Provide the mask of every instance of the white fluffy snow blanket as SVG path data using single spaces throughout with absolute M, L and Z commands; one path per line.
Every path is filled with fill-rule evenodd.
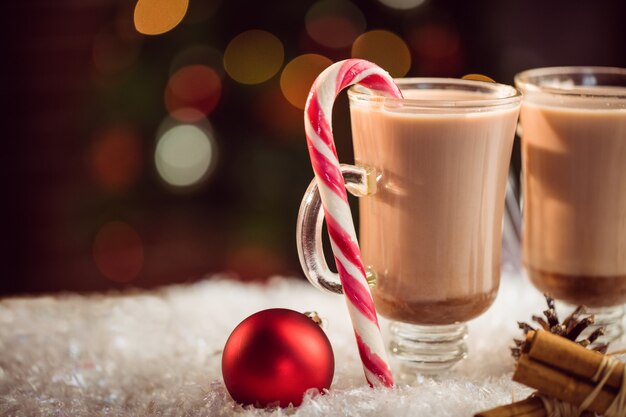
M 448 375 L 435 379 L 422 377 L 415 386 L 372 390 L 365 383 L 343 297 L 320 293 L 303 280 L 274 278 L 267 284 L 245 284 L 214 276 L 196 284 L 166 287 L 158 291 L 95 295 L 66 295 L 0 300 L 0 416 L 92 417 L 97 416 L 264 416 L 370 416 L 375 417 L 464 416 L 527 396 L 532 390 L 511 382 L 513 363 L 509 350 L 514 336 L 521 336 L 515 321 L 529 321 L 531 314 L 545 310 L 544 298 L 521 276 L 505 272 L 497 301 L 487 313 L 470 323 L 469 356 Z M 238 406 L 228 395 L 221 377 L 221 351 L 230 333 L 239 322 L 257 310 L 280 307 L 302 311 L 315 310 L 328 320 L 327 332 L 335 353 L 336 371 L 330 392 L 325 395 L 308 395 L 301 407 L 265 410 Z

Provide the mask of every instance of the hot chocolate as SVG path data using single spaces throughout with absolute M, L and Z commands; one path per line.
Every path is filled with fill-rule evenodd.
M 431 89 L 402 91 L 407 99 L 448 101 L 451 107 L 444 112 L 411 110 L 402 105 L 397 106 L 375 102 L 350 102 L 356 164 L 375 168 L 381 175 L 376 194 L 360 199 L 360 241 L 364 262 L 372 266 L 377 274 L 377 284 L 372 293 L 378 310 L 383 316 L 406 323 L 423 324 L 452 324 L 476 317 L 490 306 L 496 294 L 499 283 L 502 221 L 507 173 L 519 107 L 519 103 L 472 111 L 461 103 L 468 100 L 479 102 L 494 97 L 476 92 Z
M 535 286 L 564 301 L 596 307 L 619 305 L 626 302 L 626 109 L 610 108 L 608 101 L 601 106 L 595 106 L 592 100 L 583 98 L 566 98 L 557 103 L 535 103 L 530 100 L 524 102 L 521 113 L 524 178 L 524 263 Z M 598 93 L 597 88 L 588 88 L 589 93 Z

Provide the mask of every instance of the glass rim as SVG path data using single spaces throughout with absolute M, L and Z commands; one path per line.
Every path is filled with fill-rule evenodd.
M 448 78 L 426 77 L 413 77 L 409 78 L 397 78 L 393 80 L 401 90 L 427 90 L 440 89 L 484 93 L 486 98 L 474 99 L 445 100 L 435 99 L 414 99 L 398 98 L 374 94 L 368 89 L 359 85 L 353 85 L 347 90 L 350 101 L 357 100 L 363 102 L 377 102 L 394 107 L 404 107 L 434 109 L 480 109 L 499 108 L 521 102 L 522 94 L 520 90 L 513 86 L 494 82 Z
M 516 74 L 514 78 L 515 86 L 524 93 L 542 93 L 559 96 L 568 97 L 603 98 L 622 99 L 626 99 L 626 68 L 607 66 L 558 66 L 554 67 L 549 67 L 535 68 L 522 71 Z M 540 81 L 544 80 L 557 76 L 575 76 L 577 75 L 582 76 L 605 75 L 623 77 L 623 85 L 619 86 L 624 88 L 613 90 L 602 89 L 596 92 L 581 88 L 590 86 L 609 87 L 608 85 L 598 84 L 588 84 L 576 83 L 572 86 L 568 86 L 542 85 Z

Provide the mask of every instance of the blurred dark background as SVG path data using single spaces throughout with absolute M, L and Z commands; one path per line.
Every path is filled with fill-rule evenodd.
M 226 272 L 244 280 L 260 280 L 274 274 L 301 275 L 295 247 L 295 224 L 300 198 L 312 176 L 303 133 L 302 112 L 305 96 L 314 77 L 333 61 L 355 56 L 373 60 L 396 76 L 458 76 L 478 72 L 508 84 L 519 69 L 555 65 L 601 65 L 626 66 L 626 7 L 624 1 L 540 1 L 298 0 L 264 1 L 216 0 L 25 0 L 3 5 L 2 44 L 2 232 L 0 294 L 32 293 L 65 290 L 86 291 L 132 286 L 147 287 L 198 279 L 209 273 Z M 343 95 L 336 104 L 334 126 L 340 159 L 348 163 L 352 159 L 347 103 Z

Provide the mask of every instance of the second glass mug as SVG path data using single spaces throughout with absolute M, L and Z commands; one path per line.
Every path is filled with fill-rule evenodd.
M 348 91 L 356 166 L 344 165 L 342 169 L 347 189 L 360 198 L 360 244 L 376 307 L 380 314 L 390 320 L 390 353 L 400 361 L 402 375 L 413 375 L 417 372 L 436 373 L 449 368 L 466 356 L 467 321 L 481 314 L 492 304 L 499 287 L 502 222 L 508 168 L 522 95 L 513 87 L 501 84 L 456 79 L 415 78 L 395 80 L 404 94 L 404 100 L 373 95 L 358 85 Z M 304 195 L 298 218 L 297 233 L 298 252 L 305 275 L 317 288 L 341 294 L 339 279 L 327 266 L 322 247 L 323 212 L 315 179 Z
M 610 67 L 552 67 L 527 70 L 516 75 L 515 84 L 524 94 L 520 119 L 523 169 L 523 263 L 529 278 L 538 289 L 548 292 L 557 299 L 573 305 L 585 304 L 596 317 L 596 324 L 603 325 L 608 330 L 602 342 L 614 341 L 623 335 L 624 304 L 626 300 L 626 69 Z

